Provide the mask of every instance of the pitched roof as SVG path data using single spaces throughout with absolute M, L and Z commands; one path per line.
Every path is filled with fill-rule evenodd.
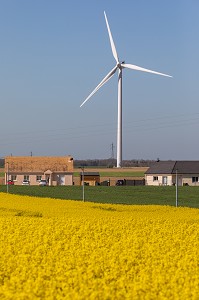
M 52 172 L 73 172 L 73 159 L 71 156 L 57 157 L 38 157 L 34 156 L 24 157 L 16 157 L 10 156 L 5 158 L 5 171 L 7 168 L 7 163 L 9 167 L 9 172 L 44 172 L 48 170 Z
M 178 173 L 187 174 L 199 174 L 199 161 L 177 161 L 173 170 L 173 174 L 174 172 L 175 174 L 177 169 Z
M 159 162 L 155 162 L 145 173 L 146 174 L 171 174 L 174 168 L 176 161 L 157 161 Z
M 144 173 L 147 174 L 175 174 L 177 169 L 179 174 L 199 174 L 199 161 L 160 161 L 155 163 Z

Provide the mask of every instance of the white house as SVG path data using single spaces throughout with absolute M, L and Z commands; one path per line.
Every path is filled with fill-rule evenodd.
M 158 161 L 152 165 L 145 173 L 145 184 L 148 185 L 159 186 L 163 185 L 167 185 L 171 186 L 176 184 L 176 178 L 178 178 L 178 185 L 181 186 L 185 185 L 194 186 L 199 186 L 199 161 Z

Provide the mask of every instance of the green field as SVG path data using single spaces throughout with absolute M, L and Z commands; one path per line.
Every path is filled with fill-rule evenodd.
M 142 204 L 167 205 L 176 206 L 176 188 L 173 186 L 158 187 L 148 186 L 123 186 L 119 187 L 113 186 L 107 187 L 99 186 L 93 187 L 89 186 L 85 186 L 85 201 L 102 203 L 129 204 L 131 205 L 136 204 Z M 82 200 L 83 192 L 82 186 L 64 186 L 50 187 L 28 186 L 9 186 L 9 193 L 42 197 L 47 197 L 61 199 L 65 199 Z M 199 208 L 199 187 L 182 186 L 178 188 L 178 205 L 183 206 Z M 7 187 L 2 185 L 0 188 L 0 192 L 7 192 Z
M 130 171 L 132 172 L 128 171 L 124 172 L 121 171 L 115 172 L 116 171 L 112 172 L 114 171 L 111 172 L 110 170 L 106 172 L 107 171 L 101 171 L 99 170 L 100 177 L 119 177 L 123 178 L 130 177 L 144 177 L 144 172 L 140 171 Z M 74 172 L 73 176 L 75 177 L 79 177 L 80 175 L 80 173 L 78 172 Z

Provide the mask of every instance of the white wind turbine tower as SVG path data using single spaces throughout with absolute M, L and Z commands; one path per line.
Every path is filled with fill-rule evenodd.
M 126 68 L 134 70 L 146 72 L 150 73 L 164 76 L 168 77 L 172 77 L 172 76 L 154 71 L 130 64 L 126 64 L 124 61 L 120 62 L 117 53 L 115 45 L 112 36 L 108 21 L 106 15 L 105 11 L 104 13 L 105 19 L 108 31 L 111 47 L 113 55 L 116 61 L 116 65 L 103 79 L 98 85 L 85 100 L 80 106 L 80 107 L 84 105 L 105 83 L 114 75 L 117 70 L 118 70 L 118 115 L 117 136 L 117 168 L 122 167 L 122 69 Z

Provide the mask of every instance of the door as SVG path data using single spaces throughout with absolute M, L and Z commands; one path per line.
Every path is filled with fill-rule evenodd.
M 50 175 L 46 174 L 45 177 L 45 178 L 47 182 L 49 186 L 50 184 Z
M 182 176 L 180 174 L 178 177 L 178 186 L 182 186 Z
M 168 177 L 167 176 L 163 176 L 162 180 L 162 184 L 165 185 L 167 185 L 168 181 Z
M 65 185 L 65 175 L 60 175 L 60 179 L 59 177 L 60 181 L 60 185 Z

